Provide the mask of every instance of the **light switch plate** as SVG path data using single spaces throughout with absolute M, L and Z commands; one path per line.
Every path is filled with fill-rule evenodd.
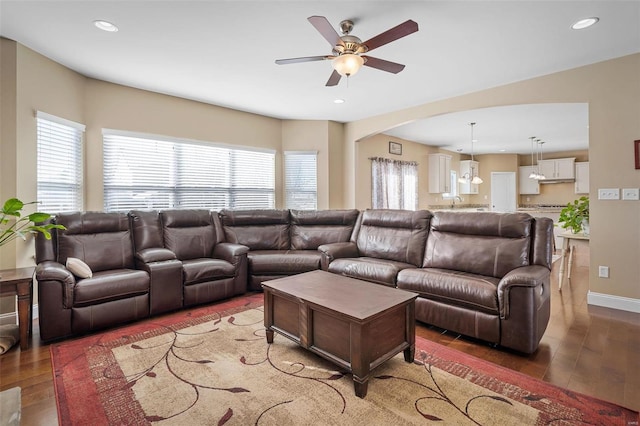
M 603 200 L 618 200 L 620 199 L 619 188 L 601 188 L 599 189 L 598 190 L 598 199 Z
M 598 276 L 601 278 L 609 278 L 609 267 L 607 266 L 599 266 L 598 272 L 599 274 Z
M 625 200 L 639 200 L 640 198 L 640 189 L 638 188 L 623 188 L 622 191 L 622 199 Z

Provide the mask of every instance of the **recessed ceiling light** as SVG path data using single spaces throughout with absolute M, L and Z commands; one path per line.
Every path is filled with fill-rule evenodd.
M 93 22 L 96 27 L 104 31 L 111 32 L 116 32 L 118 31 L 118 27 L 110 22 L 102 20 L 97 20 Z
M 340 98 L 336 99 L 333 102 L 337 104 L 341 104 L 345 102 L 345 100 L 343 99 L 338 99 Z
M 506 152 L 506 149 L 499 149 L 499 152 Z
M 574 23 L 571 28 L 577 30 L 584 29 L 590 27 L 595 24 L 599 21 L 599 17 L 592 17 L 588 18 L 582 19 Z

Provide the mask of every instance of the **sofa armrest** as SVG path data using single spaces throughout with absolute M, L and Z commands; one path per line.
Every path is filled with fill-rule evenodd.
M 222 259 L 226 261 L 235 265 L 241 260 L 240 258 L 248 253 L 249 249 L 248 247 L 240 244 L 230 243 L 223 242 L 216 245 L 213 251 L 213 256 L 216 258 Z
M 73 305 L 73 292 L 76 282 L 75 276 L 63 265 L 57 262 L 51 261 L 45 261 L 38 264 L 36 268 L 36 280 L 42 285 L 47 282 L 59 282 L 62 288 L 61 287 L 64 308 L 70 309 Z
M 521 287 L 530 288 L 534 290 L 534 295 L 540 296 L 549 291 L 550 271 L 547 267 L 536 265 L 528 266 L 517 268 L 507 273 L 501 280 L 498 285 L 498 297 L 501 319 L 508 319 L 510 312 L 510 303 L 515 304 L 519 302 L 510 300 L 510 291 L 516 287 Z M 532 301 L 521 301 L 524 303 L 536 303 L 533 299 Z
M 356 243 L 352 242 L 339 242 L 335 243 L 325 244 L 319 246 L 317 250 L 321 252 L 321 268 L 326 271 L 328 269 L 328 265 L 334 260 L 340 258 L 344 258 L 359 257 L 359 252 Z
M 172 251 L 164 248 L 148 248 L 140 251 L 135 254 L 136 261 L 139 261 L 146 264 L 156 262 L 171 260 L 176 260 L 176 255 Z

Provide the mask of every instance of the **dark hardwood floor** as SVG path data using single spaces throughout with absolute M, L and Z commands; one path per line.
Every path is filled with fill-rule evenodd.
M 551 319 L 538 351 L 529 356 L 525 356 L 419 323 L 415 329 L 418 335 L 505 367 L 566 388 L 616 403 L 635 410 L 640 410 L 640 314 L 597 307 L 588 307 L 586 302 L 588 286 L 588 246 L 578 244 L 570 284 L 564 283 L 562 292 L 558 291 L 558 261 L 552 272 L 552 310 Z M 57 425 L 56 403 L 53 386 L 49 346 L 40 343 L 37 320 L 34 324 L 34 336 L 30 348 L 23 352 L 16 346 L 0 357 L 0 391 L 16 386 L 22 387 L 22 425 Z

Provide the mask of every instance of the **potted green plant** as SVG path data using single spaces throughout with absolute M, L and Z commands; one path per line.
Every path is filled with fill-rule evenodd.
M 566 229 L 570 229 L 573 233 L 580 233 L 589 234 L 589 197 L 583 196 L 569 204 L 561 210 L 559 219 L 558 220 L 562 227 Z
M 4 204 L 0 216 L 0 247 L 19 237 L 26 240 L 26 234 L 30 234 L 42 233 L 47 239 L 51 239 L 50 229 L 66 229 L 63 225 L 43 224 L 43 222 L 50 218 L 51 214 L 40 212 L 36 212 L 22 216 L 21 212 L 25 205 L 37 203 L 35 202 L 24 203 L 16 198 L 10 198 Z

